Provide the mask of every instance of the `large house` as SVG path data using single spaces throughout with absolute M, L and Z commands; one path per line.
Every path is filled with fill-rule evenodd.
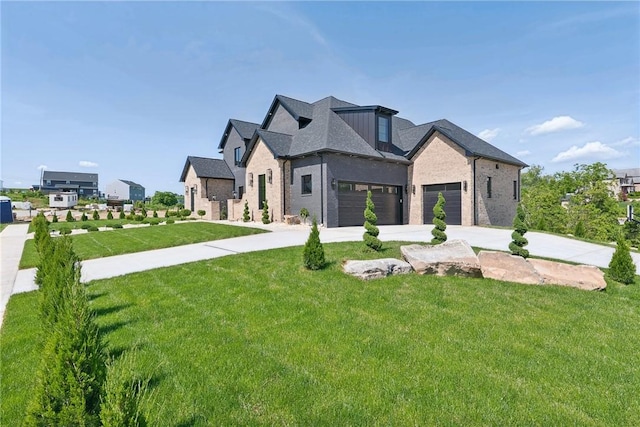
M 118 200 L 143 201 L 145 200 L 145 188 L 141 185 L 129 180 L 117 179 L 106 186 L 106 193 L 107 199 Z
M 363 214 L 367 191 L 371 191 L 379 224 L 432 223 L 433 210 L 439 192 L 443 193 L 446 203 L 447 224 L 511 226 L 520 195 L 520 171 L 526 164 L 445 119 L 418 125 L 398 116 L 398 111 L 380 105 L 360 106 L 330 97 L 311 103 L 276 95 L 261 124 L 230 119 L 218 147 L 224 159 L 214 159 L 188 156 L 180 181 L 185 183 L 185 205 L 193 210 L 215 197 L 218 201 L 229 199 L 229 219 L 239 219 L 241 212 L 232 206 L 247 201 L 252 218 L 260 219 L 263 203 L 267 200 L 271 219 L 282 222 L 289 215 L 297 215 L 303 207 L 321 223 L 328 227 L 361 225 L 364 221 Z
M 40 189 L 44 194 L 64 192 L 76 192 L 80 198 L 95 198 L 99 197 L 98 184 L 98 174 L 94 173 L 65 172 L 59 171 L 52 171 L 44 170 L 42 176 L 42 180 Z
M 630 193 L 640 192 L 640 168 L 632 168 L 628 169 L 621 169 L 613 170 L 616 179 L 612 183 L 612 190 L 616 196 L 620 194 L 626 196 Z

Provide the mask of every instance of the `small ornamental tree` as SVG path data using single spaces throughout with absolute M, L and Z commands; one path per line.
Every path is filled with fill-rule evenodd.
M 528 240 L 523 236 L 528 230 L 525 220 L 525 214 L 521 204 L 518 203 L 516 215 L 513 222 L 514 231 L 511 236 L 513 240 L 509 245 L 512 254 L 525 258 L 529 257 L 529 251 L 523 248 L 528 244 Z
M 153 210 L 153 212 L 152 217 L 154 218 L 158 218 L 158 214 L 156 210 Z
M 143 206 L 141 209 L 141 215 L 146 218 L 147 216 L 147 211 Z
M 311 232 L 305 244 L 303 252 L 303 261 L 305 268 L 312 270 L 320 270 L 325 264 L 325 256 L 323 247 L 319 237 L 319 232 L 316 219 L 314 217 Z
M 113 219 L 113 215 L 111 211 L 108 211 L 107 218 L 108 220 L 112 220 Z
M 58 218 L 56 214 L 57 213 L 54 213 L 52 218 L 52 222 L 55 223 L 59 222 L 58 221 Z
M 202 219 L 202 218 L 206 213 L 206 211 L 204 210 L 198 210 L 197 213 L 199 217 L 200 215 L 200 219 Z
M 300 216 L 303 220 L 303 221 L 306 225 L 306 220 L 309 215 L 309 212 L 307 208 L 303 207 L 300 211 Z
M 269 214 L 269 208 L 267 200 L 266 200 L 263 202 L 262 219 L 263 224 L 268 224 L 271 222 Z
M 250 216 L 248 204 L 248 201 L 245 201 L 243 213 L 243 222 L 249 222 L 250 220 Z
M 70 210 L 67 211 L 66 220 L 68 222 L 73 222 L 74 220 L 74 218 Z
M 119 219 L 121 219 L 121 220 L 126 218 L 126 214 L 125 214 L 124 210 L 121 210 L 119 214 Z
M 86 214 L 86 213 L 83 212 L 81 217 L 81 221 L 87 221 L 88 219 L 88 218 Z
M 636 272 L 636 267 L 631 256 L 629 247 L 625 239 L 621 235 L 617 240 L 617 246 L 608 266 L 609 266 L 609 276 L 614 280 L 628 285 L 634 283 Z
M 379 230 L 377 226 L 377 217 L 375 213 L 375 206 L 371 199 L 371 191 L 367 192 L 366 206 L 364 212 L 364 216 L 365 220 L 364 225 L 366 231 L 363 235 L 363 239 L 367 247 L 376 251 L 379 251 L 382 247 L 382 242 L 377 237 L 379 234 Z
M 100 216 L 97 210 L 94 210 L 92 215 L 92 219 L 95 220 L 99 220 L 100 218 Z
M 437 201 L 433 208 L 434 219 L 433 219 L 434 227 L 431 232 L 433 236 L 431 243 L 433 245 L 441 244 L 447 241 L 447 237 L 445 233 L 446 227 L 446 214 L 444 210 L 444 206 L 446 202 L 444 197 L 441 192 L 439 192 Z

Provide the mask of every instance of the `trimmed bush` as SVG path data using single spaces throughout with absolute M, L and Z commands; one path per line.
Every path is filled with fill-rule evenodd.
M 142 207 L 140 212 L 142 216 L 146 218 L 147 216 L 147 210 L 143 207 Z
M 124 219 L 126 218 L 125 212 L 122 209 L 119 214 L 119 219 L 123 220 Z
M 112 220 L 113 219 L 113 215 L 111 211 L 108 211 L 107 218 L 108 220 Z
M 168 208 L 166 211 L 165 209 L 165 213 L 164 217 L 167 218 L 170 216 Z
M 635 282 L 636 267 L 631 256 L 629 247 L 626 241 L 622 236 L 617 239 L 617 246 L 608 266 L 609 268 L 608 274 L 615 281 L 629 285 Z
M 167 219 L 166 222 L 166 224 L 174 224 L 175 222 L 175 220 L 171 219 Z
M 152 217 L 154 218 L 158 218 L 158 214 L 156 210 L 153 210 L 153 212 Z
M 68 222 L 74 222 L 75 220 L 75 219 L 72 214 L 70 210 L 67 211 L 66 220 Z
M 93 226 L 90 224 L 82 224 L 81 227 L 81 229 L 85 229 L 86 230 L 90 228 L 91 227 Z
M 243 222 L 249 222 L 250 220 L 250 216 L 248 204 L 248 201 L 245 201 L 243 213 Z
M 122 229 L 123 227 L 123 225 L 119 223 L 112 223 L 114 224 L 109 224 L 106 226 L 115 229 Z
M 365 220 L 364 225 L 366 231 L 363 235 L 363 239 L 367 247 L 378 252 L 382 247 L 382 242 L 377 237 L 379 234 L 379 230 L 377 226 L 377 217 L 375 213 L 375 206 L 371 198 L 371 191 L 367 192 L 366 206 L 364 212 L 364 216 Z
M 509 248 L 512 254 L 525 258 L 529 257 L 529 251 L 523 248 L 528 244 L 528 240 L 523 236 L 528 230 L 525 220 L 525 214 L 521 204 L 518 203 L 516 215 L 513 221 L 514 231 L 511 236 L 513 240 L 509 245 Z
M 206 211 L 204 210 L 199 210 L 197 212 L 198 216 L 200 216 L 201 220 L 202 218 L 206 213 Z
M 136 221 L 144 221 L 146 217 L 144 215 L 140 214 L 137 214 L 133 216 L 133 219 Z
M 179 213 L 178 211 L 167 211 L 167 217 L 177 217 Z
M 179 212 L 179 216 L 184 217 L 189 217 L 191 214 L 191 210 L 187 209 L 181 209 Z
M 300 213 L 299 214 L 305 224 L 306 224 L 306 220 L 308 217 L 310 213 L 309 213 L 308 209 L 303 207 L 300 211 Z
M 54 213 L 52 218 L 52 222 L 55 223 L 59 222 L 58 221 L 58 218 L 56 214 Z
M 88 218 L 85 212 L 83 212 L 81 217 L 81 221 L 83 221 L 83 222 L 88 220 Z
M 91 225 L 88 229 L 89 232 L 92 232 L 99 231 L 99 228 L 93 225 Z
M 268 224 L 272 221 L 270 219 L 268 202 L 266 199 L 263 203 L 262 216 L 262 220 L 263 224 Z
M 305 244 L 303 252 L 303 263 L 306 268 L 312 270 L 318 270 L 324 267 L 325 263 L 325 256 L 323 247 L 319 237 L 319 232 L 316 219 L 314 217 L 311 232 Z
M 62 235 L 67 235 L 71 234 L 72 230 L 70 227 L 62 227 L 59 229 L 59 233 Z
M 447 241 L 447 236 L 445 232 L 446 228 L 446 214 L 444 208 L 446 202 L 444 197 L 441 192 L 439 192 L 437 201 L 433 208 L 433 212 L 434 216 L 433 221 L 434 227 L 431 232 L 432 236 L 431 244 L 435 245 L 443 243 Z
M 98 211 L 96 210 L 94 210 L 92 215 L 92 219 L 94 220 L 98 220 L 100 219 L 100 215 Z

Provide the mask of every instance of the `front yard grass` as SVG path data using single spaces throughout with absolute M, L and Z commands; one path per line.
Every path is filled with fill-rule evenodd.
M 400 257 L 398 242 L 386 242 L 384 253 L 363 252 L 361 242 L 324 244 L 329 265 L 325 270 L 312 272 L 302 269 L 302 247 L 250 253 L 133 274 L 88 284 L 91 303 L 111 354 L 136 349 L 140 370 L 151 375 L 151 395 L 143 404 L 149 425 L 490 425 L 549 425 L 640 426 L 640 353 L 637 346 L 640 341 L 640 283 L 625 287 L 610 282 L 606 292 L 594 293 L 564 287 L 520 285 L 489 280 L 408 275 L 367 282 L 342 274 L 340 263 L 345 259 Z M 37 292 L 12 296 L 0 335 L 2 419 L 6 425 L 20 425 L 33 383 L 41 339 L 37 318 Z
M 71 236 L 73 243 L 74 250 L 81 260 L 91 259 L 123 254 L 183 245 L 261 233 L 266 231 L 253 228 L 203 222 L 187 222 L 181 223 L 143 227 L 131 229 L 119 229 L 81 234 Z M 26 241 L 19 267 L 21 269 L 35 267 L 39 261 L 34 240 L 30 239 Z

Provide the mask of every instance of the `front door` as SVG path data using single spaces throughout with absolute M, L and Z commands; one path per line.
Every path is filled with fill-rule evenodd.
M 190 209 L 193 213 L 195 209 L 195 187 L 191 187 L 190 190 Z

